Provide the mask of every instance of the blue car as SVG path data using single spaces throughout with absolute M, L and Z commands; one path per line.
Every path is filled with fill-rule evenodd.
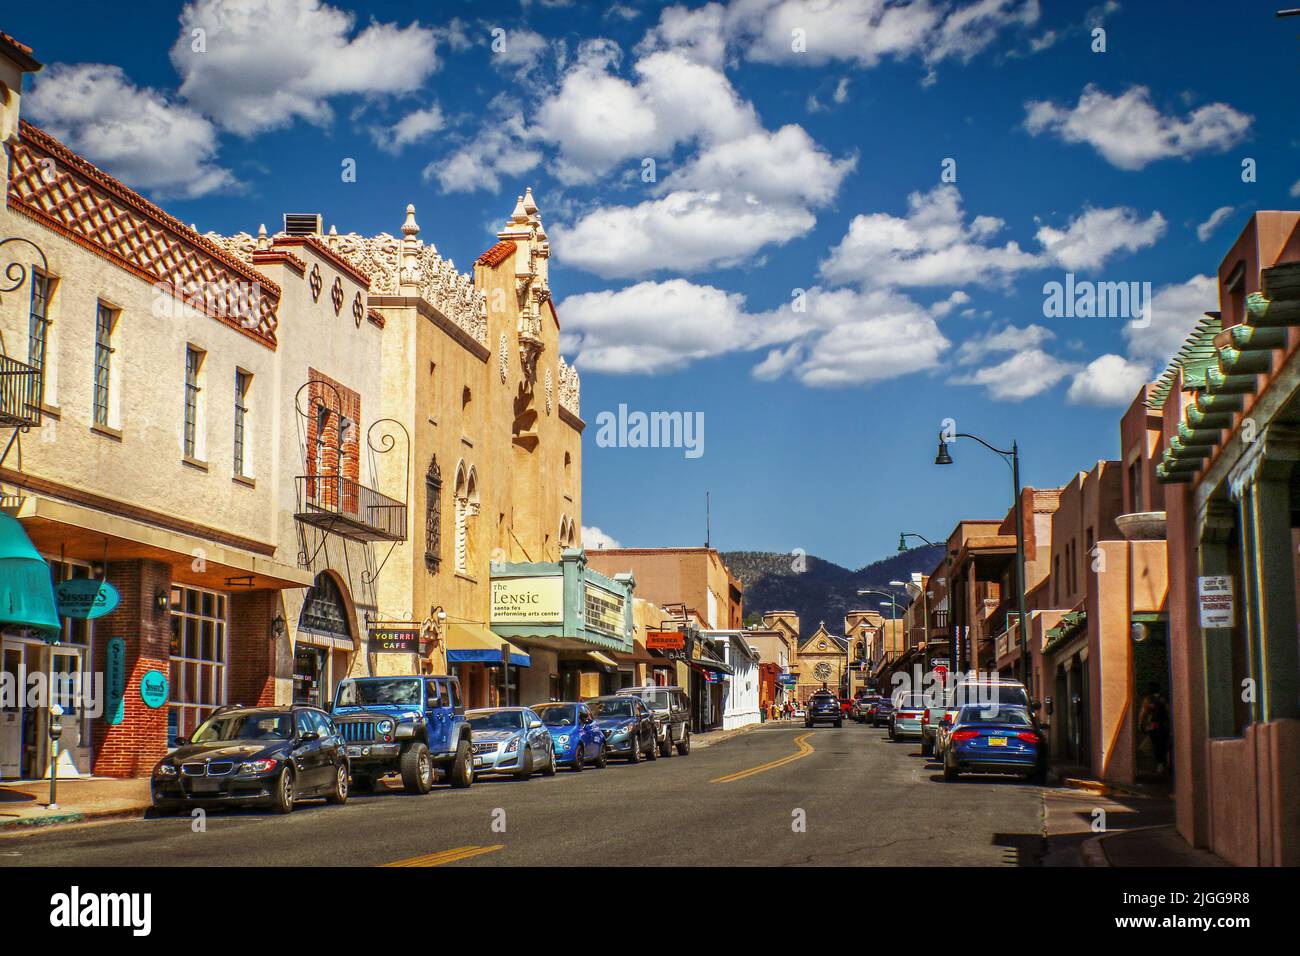
M 968 704 L 962 706 L 948 734 L 944 757 L 944 778 L 949 781 L 956 780 L 962 772 L 1023 775 L 1040 784 L 1046 781 L 1047 759 L 1044 737 L 1031 711 L 1024 707 L 1001 704 Z
M 576 772 L 581 772 L 589 762 L 600 769 L 607 765 L 606 734 L 596 723 L 589 707 L 583 703 L 561 702 L 533 706 L 532 711 L 537 714 L 551 735 L 556 762 L 560 766 L 570 767 Z

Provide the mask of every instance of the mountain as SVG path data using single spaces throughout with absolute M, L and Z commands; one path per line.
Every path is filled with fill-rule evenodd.
M 842 630 L 844 614 L 850 610 L 867 608 L 878 609 L 888 618 L 891 609 L 878 604 L 888 598 L 873 594 L 859 596 L 856 590 L 869 588 L 900 593 L 900 614 L 906 598 L 902 589 L 889 587 L 890 580 L 908 580 L 913 571 L 931 571 L 943 554 L 944 545 L 927 545 L 885 558 L 853 570 L 811 555 L 746 551 L 722 552 L 722 559 L 744 586 L 744 602 L 746 621 L 757 620 L 762 613 L 775 610 L 792 610 L 799 614 L 802 636 L 808 637 L 823 620 L 831 631 L 838 633 Z

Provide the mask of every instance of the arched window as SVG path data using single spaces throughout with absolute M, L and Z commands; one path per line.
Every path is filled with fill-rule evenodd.
M 426 476 L 426 541 L 425 560 L 427 570 L 432 574 L 436 574 L 439 568 L 441 553 L 441 477 L 436 454 L 431 460 Z
M 476 471 L 472 466 L 466 471 L 463 460 L 457 467 L 455 495 L 456 570 L 461 573 L 468 573 L 471 562 L 473 549 L 471 519 L 477 515 L 479 510 L 479 500 Z

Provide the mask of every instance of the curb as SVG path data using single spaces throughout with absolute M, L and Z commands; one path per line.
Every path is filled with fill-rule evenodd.
M 730 730 L 717 732 L 721 736 L 703 741 L 703 747 L 697 737 L 692 737 L 692 749 L 706 749 L 727 741 L 737 736 L 751 731 L 765 724 L 759 723 L 754 723 Z
M 1163 824 L 1115 831 L 1101 834 L 1084 842 L 1080 848 L 1086 865 L 1094 867 L 1113 867 L 1105 852 L 1103 842 L 1110 838 L 1147 832 L 1156 830 L 1167 829 L 1169 825 Z
M 1109 785 L 1093 780 L 1074 778 L 1059 778 L 1059 786 L 1088 792 L 1100 796 L 1119 796 L 1144 797 L 1149 795 L 1133 790 L 1118 786 Z
M 0 820 L 0 833 L 32 829 L 117 818 L 133 817 L 142 819 L 151 807 L 146 805 L 99 811 L 60 811 L 46 815 L 31 815 L 8 820 Z

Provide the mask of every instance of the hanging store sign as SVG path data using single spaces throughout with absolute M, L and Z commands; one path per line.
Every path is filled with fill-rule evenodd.
M 622 638 L 624 634 L 624 598 L 588 583 L 585 588 L 585 612 L 587 629 L 615 638 Z
M 169 686 L 167 676 L 157 669 L 146 672 L 143 676 L 140 685 L 140 695 L 146 706 L 152 709 L 160 708 L 167 703 Z
M 54 587 L 57 613 L 62 617 L 81 619 L 94 619 L 109 613 L 119 605 L 120 597 L 113 585 L 106 581 L 89 578 L 73 578 L 61 582 Z
M 124 705 L 126 682 L 126 664 L 125 641 L 120 637 L 113 637 L 106 644 L 106 691 L 105 722 L 110 725 L 120 725 L 124 718 Z
M 685 650 L 685 634 L 680 631 L 647 631 L 645 645 L 649 650 Z
M 370 653 L 420 653 L 420 638 L 424 627 L 417 623 L 371 625 L 368 630 Z
M 537 577 L 493 579 L 492 584 L 492 607 L 490 620 L 492 624 L 563 624 L 564 610 L 563 577 L 558 575 Z
M 1234 620 L 1233 578 L 1229 575 L 1198 577 L 1198 586 L 1200 617 L 1200 627 L 1205 628 L 1232 628 Z

